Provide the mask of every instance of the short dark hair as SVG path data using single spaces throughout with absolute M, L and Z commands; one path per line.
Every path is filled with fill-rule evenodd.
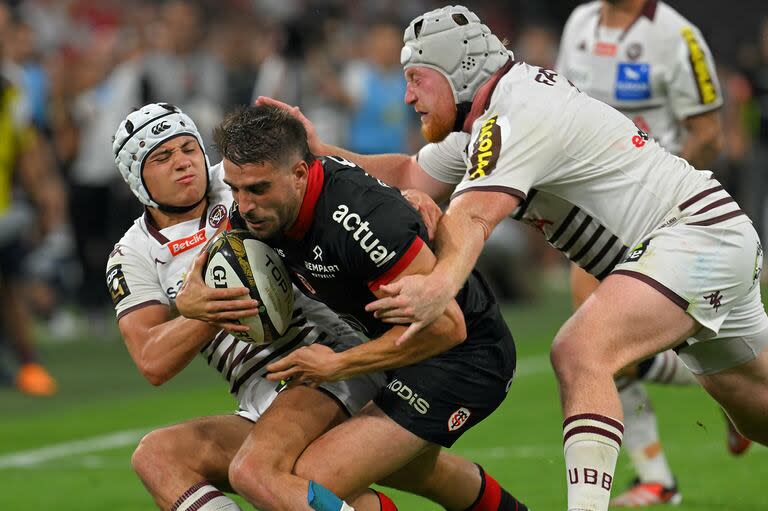
M 237 165 L 270 163 L 279 166 L 290 164 L 297 155 L 306 162 L 311 163 L 315 158 L 309 149 L 306 131 L 302 123 L 285 110 L 270 106 L 249 106 L 237 110 L 229 114 L 214 130 L 213 134 L 215 143 L 222 157 Z

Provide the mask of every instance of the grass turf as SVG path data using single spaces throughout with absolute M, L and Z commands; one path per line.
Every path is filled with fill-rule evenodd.
M 150 498 L 130 468 L 130 455 L 142 431 L 197 416 L 232 412 L 234 404 L 221 377 L 198 360 L 169 384 L 155 389 L 139 376 L 115 331 L 112 339 L 83 341 L 54 345 L 43 344 L 43 355 L 62 386 L 54 398 L 38 399 L 23 396 L 10 389 L 0 389 L 0 509 L 20 509 L 70 511 L 155 509 Z M 457 444 L 454 451 L 482 464 L 500 483 L 536 511 L 565 509 L 565 486 L 561 442 L 561 418 L 554 378 L 546 357 L 552 337 L 568 313 L 567 297 L 560 297 L 535 306 L 508 308 L 505 315 L 518 343 L 519 373 L 506 401 L 494 415 L 468 433 Z M 768 450 L 754 445 L 742 458 L 733 458 L 726 452 L 723 420 L 717 408 L 701 389 L 649 387 L 658 413 L 664 447 L 685 498 L 678 511 L 751 511 L 766 508 L 765 483 Z M 56 451 L 43 451 L 44 460 L 22 462 L 11 455 L 105 435 L 118 446 L 56 456 Z M 387 489 L 401 510 L 436 510 L 441 508 L 416 497 Z M 616 494 L 634 477 L 623 454 L 616 473 Z

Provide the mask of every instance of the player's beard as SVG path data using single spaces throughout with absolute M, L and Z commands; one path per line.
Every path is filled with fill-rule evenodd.
M 430 143 L 439 142 L 445 139 L 453 130 L 456 120 L 456 111 L 455 107 L 449 116 L 442 116 L 434 112 L 429 113 L 429 122 L 422 122 L 421 128 L 421 132 L 425 140 Z

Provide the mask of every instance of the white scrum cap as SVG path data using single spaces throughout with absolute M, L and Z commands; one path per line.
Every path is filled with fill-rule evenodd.
M 153 103 L 144 106 L 132 112 L 121 122 L 113 139 L 113 150 L 116 164 L 122 176 L 133 192 L 144 205 L 155 207 L 162 207 L 151 196 L 145 185 L 142 174 L 145 160 L 152 150 L 166 141 L 180 135 L 190 135 L 196 138 L 205 155 L 205 148 L 200 134 L 192 119 L 175 106 L 165 103 Z M 206 169 L 210 172 L 210 165 L 206 154 Z
M 452 88 L 456 104 L 471 102 L 476 91 L 491 75 L 505 64 L 513 56 L 487 26 L 481 23 L 477 15 L 462 5 L 444 7 L 428 12 L 412 20 L 404 34 L 404 46 L 401 52 L 401 63 L 405 69 L 415 66 L 423 66 L 433 68 L 446 76 Z

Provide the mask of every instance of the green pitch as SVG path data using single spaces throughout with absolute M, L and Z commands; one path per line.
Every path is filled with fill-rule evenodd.
M 116 333 L 114 339 L 44 346 L 44 355 L 62 388 L 54 399 L 26 398 L 11 390 L 0 389 L 0 509 L 20 509 L 70 511 L 130 511 L 155 509 L 150 499 L 130 468 L 130 455 L 143 431 L 195 416 L 228 413 L 235 407 L 220 376 L 198 361 L 165 387 L 154 388 L 140 378 Z M 565 510 L 565 491 L 559 408 L 554 378 L 547 359 L 549 342 L 568 313 L 568 299 L 561 297 L 546 304 L 507 310 L 507 318 L 518 345 L 518 376 L 504 405 L 490 418 L 464 436 L 454 450 L 482 464 L 502 485 L 537 511 Z M 768 449 L 753 446 L 743 458 L 733 458 L 726 452 L 723 421 L 715 404 L 699 388 L 651 388 L 665 448 L 685 499 L 679 511 L 752 511 L 766 508 L 765 475 L 768 471 Z M 401 510 L 435 510 L 439 507 L 413 496 L 389 491 Z M 623 489 L 632 476 L 626 457 L 621 457 L 616 476 L 616 489 Z

